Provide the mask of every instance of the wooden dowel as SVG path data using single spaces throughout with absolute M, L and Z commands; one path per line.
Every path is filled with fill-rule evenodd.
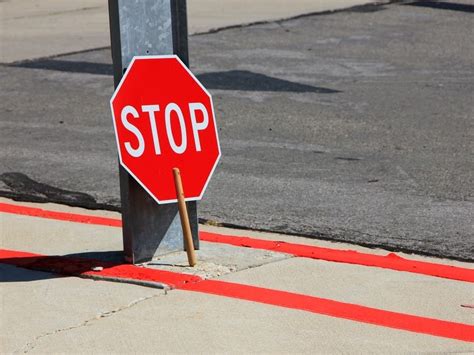
M 187 254 L 189 264 L 192 268 L 196 265 L 197 261 L 193 243 L 191 229 L 186 205 L 184 197 L 184 193 L 182 183 L 180 172 L 179 168 L 173 168 L 173 172 L 178 202 L 178 206 L 184 238 L 184 242 Z

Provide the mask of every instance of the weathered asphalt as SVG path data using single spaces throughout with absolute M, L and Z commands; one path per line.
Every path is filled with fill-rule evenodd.
M 231 29 L 190 37 L 191 67 L 213 94 L 223 151 L 223 157 L 199 209 L 200 218 L 250 228 L 263 229 L 468 260 L 474 260 L 473 123 L 473 44 L 468 34 L 472 26 L 472 4 L 437 6 L 428 2 L 421 6 L 394 4 L 387 6 L 368 6 L 355 10 Z M 0 67 L 0 145 L 0 195 L 20 199 L 58 202 L 97 208 L 119 208 L 119 198 L 116 153 L 108 102 L 113 90 L 109 49 L 100 49 L 80 53 Z

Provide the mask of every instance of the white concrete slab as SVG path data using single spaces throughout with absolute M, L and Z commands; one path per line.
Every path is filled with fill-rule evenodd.
M 213 29 L 256 22 L 283 19 L 309 13 L 328 11 L 345 8 L 368 3 L 372 3 L 376 1 L 358 0 L 295 0 L 291 1 L 285 0 L 228 0 L 224 1 L 208 0 L 188 0 L 188 4 L 190 33 L 206 32 Z
M 41 353 L 189 353 L 197 354 L 222 353 L 248 354 L 252 353 L 277 353 L 281 354 L 294 353 L 364 353 L 453 352 L 468 352 L 473 350 L 471 344 L 424 335 L 411 333 L 333 318 L 305 312 L 215 296 L 181 291 L 171 291 L 165 296 L 158 296 L 125 309 L 110 316 L 90 323 L 86 326 L 77 327 L 35 340 L 34 352 Z
M 77 0 L 73 1 L 55 0 L 6 0 L 0 2 L 0 63 L 6 63 L 101 47 L 110 46 L 107 0 Z M 301 14 L 343 8 L 355 5 L 372 2 L 367 0 L 296 0 L 292 1 L 276 0 L 245 1 L 189 0 L 188 5 L 189 33 L 205 32 L 215 28 L 266 20 L 285 18 Z
M 259 267 L 220 277 L 223 280 L 314 296 L 391 311 L 469 324 L 474 323 L 474 310 L 461 306 L 474 304 L 474 286 L 470 283 L 377 268 L 315 260 L 303 258 L 291 258 Z
M 0 353 L 22 353 L 34 350 L 36 342 L 50 336 L 69 331 L 76 327 L 84 327 L 89 328 L 90 324 L 121 310 L 145 299 L 163 294 L 163 290 L 130 285 L 91 281 L 77 278 L 61 277 L 47 273 L 22 269 L 11 266 L 0 264 Z M 76 348 L 76 352 L 81 350 Z
M 63 255 L 93 252 L 110 252 L 123 250 L 121 233 L 121 229 L 112 227 L 76 223 L 33 217 L 0 213 L 0 227 L 1 233 L 0 244 L 2 248 L 16 250 L 26 251 L 34 253 L 49 255 Z
M 47 56 L 67 52 L 109 45 L 107 2 L 103 0 L 90 0 L 72 1 L 50 0 L 45 1 L 37 0 L 9 0 L 0 3 L 1 22 L 0 33 L 0 62 L 4 63 Z

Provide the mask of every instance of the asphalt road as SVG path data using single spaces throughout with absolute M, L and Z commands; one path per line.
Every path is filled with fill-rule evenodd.
M 224 156 L 198 209 L 203 219 L 250 228 L 268 230 L 474 261 L 474 195 L 473 122 L 474 62 L 472 3 L 457 4 L 424 2 L 414 6 L 403 4 L 364 7 L 354 10 L 230 29 L 190 37 L 191 68 L 213 95 Z M 118 209 L 119 205 L 117 157 L 108 103 L 113 89 L 109 49 L 98 49 L 70 55 L 0 66 L 0 147 L 0 195 L 19 199 L 57 202 L 96 208 Z

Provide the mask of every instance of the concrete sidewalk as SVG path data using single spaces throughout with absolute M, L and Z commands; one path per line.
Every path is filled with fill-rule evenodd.
M 0 2 L 0 63 L 5 63 L 48 56 L 100 47 L 110 46 L 107 0 L 83 0 L 77 1 L 49 0 L 7 0 Z M 286 18 L 307 13 L 326 11 L 339 9 L 372 2 L 367 0 L 297 0 L 289 2 L 284 0 L 244 1 L 188 0 L 189 33 L 205 32 L 217 28 L 243 24 L 259 21 L 265 21 Z
M 133 285 L 93 281 L 18 268 L 0 263 L 2 308 L 1 353 L 27 352 L 50 353 L 177 353 L 181 352 L 206 353 L 337 353 L 474 352 L 474 346 L 467 342 L 400 330 L 297 310 L 213 295 L 177 290 L 167 291 Z M 167 255 L 145 266 L 150 268 L 196 274 L 202 277 L 318 297 L 380 309 L 472 325 L 473 288 L 471 283 L 378 268 L 293 257 L 288 254 L 202 242 L 198 268 L 187 268 L 185 252 Z M 82 224 L 0 212 L 1 248 L 51 255 L 64 255 L 113 259 L 121 256 L 121 228 Z M 276 240 L 341 249 L 354 249 L 354 246 L 279 235 L 201 226 L 202 230 L 224 234 L 245 235 L 266 240 Z M 49 204 L 21 204 L 0 198 L 0 203 L 37 207 L 48 210 L 120 218 L 119 213 L 92 211 Z M 408 258 L 471 268 L 471 264 L 407 255 Z M 384 255 L 387 251 L 357 248 L 361 252 Z

